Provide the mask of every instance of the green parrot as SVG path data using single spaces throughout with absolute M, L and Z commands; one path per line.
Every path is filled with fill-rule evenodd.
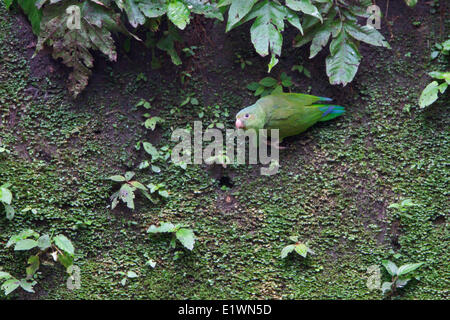
M 305 131 L 314 124 L 319 121 L 328 121 L 346 112 L 342 106 L 326 104 L 322 104 L 333 100 L 333 99 L 298 93 L 278 93 L 263 97 L 254 104 L 239 111 L 236 116 L 236 120 L 235 124 L 237 129 L 255 129 L 257 133 L 259 129 L 279 129 L 279 139 L 277 146 L 286 137 L 296 135 Z

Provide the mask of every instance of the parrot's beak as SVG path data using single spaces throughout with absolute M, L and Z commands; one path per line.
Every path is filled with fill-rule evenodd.
M 236 128 L 239 129 L 244 128 L 244 123 L 241 121 L 243 120 L 237 119 L 235 123 Z

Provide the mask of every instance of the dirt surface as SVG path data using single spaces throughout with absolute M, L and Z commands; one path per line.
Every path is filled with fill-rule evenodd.
M 432 44 L 445 40 L 449 18 L 447 14 L 441 24 L 439 13 L 430 14 L 430 7 L 421 1 L 415 9 L 408 9 L 401 1 L 391 1 L 381 30 L 393 48 L 389 50 L 360 45 L 363 59 L 355 80 L 345 87 L 331 86 L 325 73 L 326 50 L 309 61 L 309 46 L 294 49 L 291 44 L 296 34 L 291 28 L 284 36 L 283 57 L 271 73 L 274 78 L 287 71 L 294 83 L 293 91 L 331 97 L 348 111 L 344 117 L 318 124 L 303 134 L 285 140 L 286 149 L 280 153 L 280 173 L 270 177 L 259 176 L 259 166 L 190 166 L 185 170 L 161 159 L 155 162 L 161 173 L 138 169 L 140 162 L 151 159 L 142 148 L 142 141 L 150 142 L 160 150 L 173 148 L 170 136 L 173 129 L 191 127 L 201 112 L 204 125 L 220 122 L 232 129 L 235 113 L 256 99 L 245 86 L 266 76 L 267 59 L 258 56 L 251 45 L 248 25 L 224 34 L 224 24 L 197 18 L 182 35 L 185 42 L 178 49 L 197 46 L 194 57 L 183 57 L 183 64 L 176 68 L 162 52 L 157 52 L 163 67 L 157 70 L 151 68 L 152 53 L 140 43 L 132 42 L 129 54 L 123 50 L 123 38 L 118 39 L 118 61 L 112 64 L 100 55 L 96 55 L 94 72 L 85 91 L 75 100 L 69 96 L 65 83 L 69 71 L 45 50 L 32 59 L 36 40 L 26 19 L 18 13 L 1 10 L 0 124 L 0 144 L 12 152 L 7 155 L 0 154 L 0 183 L 10 182 L 17 214 L 12 222 L 0 217 L 1 243 L 6 243 L 10 236 L 25 228 L 66 234 L 76 247 L 76 263 L 81 269 L 81 290 L 70 291 L 64 286 L 67 277 L 60 265 L 42 266 L 37 276 L 36 294 L 14 292 L 7 299 L 262 299 L 382 299 L 381 291 L 367 289 L 367 268 L 389 258 L 397 263 L 426 262 L 412 281 L 393 299 L 444 299 L 449 297 L 448 234 L 448 172 L 445 167 L 448 157 L 448 94 L 424 111 L 417 106 L 417 98 L 430 79 L 426 73 L 436 68 L 429 59 Z M 154 205 L 137 193 L 136 210 L 131 211 L 122 203 L 111 211 L 109 196 L 119 188 L 106 177 L 136 171 L 136 180 L 146 183 L 163 183 L 171 196 Z M 170 237 L 146 235 L 146 228 L 162 221 L 183 222 L 194 230 L 197 240 L 193 251 L 169 247 Z M 24 274 L 28 255 L 0 246 L 0 269 L 19 276 Z M 289 244 L 291 235 L 296 235 L 316 253 L 304 259 L 293 255 L 280 259 L 280 249 Z M 408 209 L 409 219 L 387 206 L 408 198 L 419 205 Z M 166 119 L 155 131 L 144 129 L 145 113 Z M 311 79 L 290 69 L 296 63 L 304 66 L 313 74 Z M 242 70 L 236 59 L 236 52 L 253 63 Z M 197 97 L 199 104 L 180 105 L 187 96 Z M 153 105 L 149 110 L 135 106 L 142 98 Z M 127 271 L 134 271 L 138 276 L 121 285 Z M 182 83 L 180 77 L 184 70 L 193 76 Z M 150 258 L 157 262 L 154 269 L 145 264 Z M 381 270 L 382 281 L 389 281 L 388 274 Z M 386 1 L 376 1 L 386 13 Z

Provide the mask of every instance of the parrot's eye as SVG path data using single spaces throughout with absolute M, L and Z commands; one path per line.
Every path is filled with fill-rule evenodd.
M 249 118 L 250 115 L 247 113 L 246 115 L 245 113 L 245 118 Z

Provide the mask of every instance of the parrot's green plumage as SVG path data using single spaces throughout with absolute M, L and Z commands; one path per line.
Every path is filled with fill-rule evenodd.
M 263 97 L 254 104 L 241 110 L 236 116 L 236 127 L 246 129 L 254 129 L 258 132 L 258 129 L 279 129 L 279 134 L 280 142 L 286 137 L 296 135 L 306 130 L 317 122 L 330 120 L 337 117 L 345 112 L 344 108 L 336 105 L 323 104 L 333 99 L 297 93 L 278 93 Z

